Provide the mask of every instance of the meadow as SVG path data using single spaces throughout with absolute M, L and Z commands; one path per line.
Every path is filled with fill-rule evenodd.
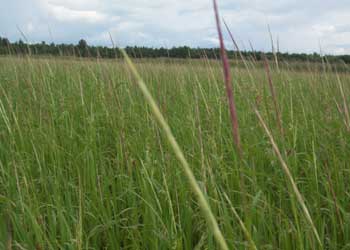
M 18 57 L 0 57 L 0 249 L 219 249 L 212 227 L 208 226 L 207 214 L 201 212 L 201 206 L 183 169 L 167 139 L 167 135 L 153 114 L 152 108 L 142 94 L 132 69 L 123 59 L 112 60 Z M 350 124 L 348 107 L 350 90 L 350 74 L 346 67 L 339 74 L 331 64 L 305 64 L 300 66 L 285 62 L 269 62 L 270 73 L 261 65 L 253 60 L 247 60 L 245 65 L 239 61 L 231 61 L 234 94 L 238 120 L 242 154 L 238 153 L 233 139 L 221 61 L 204 59 L 198 60 L 146 59 L 133 61 L 137 71 L 149 90 L 179 145 L 201 192 L 207 201 L 229 249 L 350 249 L 350 146 L 349 142 Z M 300 192 L 304 205 L 295 191 L 295 186 Z M 290 176 L 286 175 L 285 166 L 290 170 Z M 276 117 L 276 106 L 280 113 Z

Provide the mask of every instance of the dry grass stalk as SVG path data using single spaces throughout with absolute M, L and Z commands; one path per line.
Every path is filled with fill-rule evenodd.
M 282 136 L 284 135 L 284 131 L 283 130 L 281 114 L 278 106 L 276 93 L 275 89 L 273 85 L 272 77 L 271 76 L 269 64 L 267 59 L 265 55 L 264 58 L 264 63 L 267 76 L 269 85 L 269 87 L 272 97 L 273 100 L 276 117 L 276 122 Z
M 258 250 L 257 249 L 255 242 L 254 242 L 252 237 L 250 233 L 246 227 L 244 223 L 238 214 L 236 210 L 232 204 L 232 203 L 228 197 L 226 193 L 223 194 L 226 200 L 230 206 L 231 210 L 233 213 L 235 217 L 238 221 L 245 236 L 249 243 L 250 247 L 250 249 L 254 250 Z
M 272 34 L 269 23 L 268 26 L 268 30 L 270 38 L 272 48 L 272 52 L 274 56 L 276 67 L 278 72 L 280 72 L 278 60 L 278 58 L 275 48 Z M 278 51 L 279 49 L 279 41 L 278 43 Z
M 347 129 L 350 133 L 350 119 L 349 112 L 345 96 L 341 81 L 338 74 L 337 75 L 337 80 L 338 84 L 341 94 L 343 102 L 344 119 Z
M 141 91 L 145 99 L 149 105 L 155 118 L 163 131 L 179 162 L 187 178 L 191 188 L 197 199 L 200 207 L 208 224 L 209 229 L 211 230 L 218 244 L 222 250 L 227 250 L 229 249 L 225 239 L 219 227 L 215 217 L 207 200 L 203 192 L 199 186 L 197 181 L 190 167 L 188 162 L 185 157 L 182 150 L 176 140 L 169 126 L 155 101 L 142 78 L 126 52 L 120 48 L 120 50 L 133 76 L 136 80 L 136 83 Z
M 305 203 L 304 199 L 299 190 L 296 184 L 290 171 L 288 166 L 284 160 L 278 147 L 272 135 L 262 117 L 259 112 L 255 107 L 254 110 L 258 118 L 261 125 L 265 131 L 270 140 L 273 150 L 277 156 L 277 157 L 281 164 L 283 170 L 290 183 L 298 201 L 306 218 L 306 219 L 310 225 L 317 240 L 320 245 L 321 246 L 323 246 L 316 228 L 314 224 L 308 209 Z
M 240 49 L 239 48 L 237 43 L 234 38 L 232 33 L 227 24 L 225 20 L 223 19 L 224 24 L 229 35 L 236 49 L 239 54 L 240 57 L 244 64 L 246 69 L 247 69 L 249 76 L 251 80 L 252 81 L 253 81 L 253 77 L 251 73 L 248 65 L 246 60 L 242 54 Z

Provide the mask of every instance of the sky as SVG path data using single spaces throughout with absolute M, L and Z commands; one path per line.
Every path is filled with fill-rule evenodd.
M 167 47 L 187 45 L 193 47 L 218 47 L 218 41 L 212 4 L 212 0 L 10 0 L 0 0 L 0 36 L 8 38 L 12 41 L 20 39 L 22 30 L 29 42 L 77 43 L 82 37 L 90 44 L 111 46 L 109 34 L 113 37 L 114 42 L 119 46 L 133 45 L 155 47 Z M 268 29 L 269 24 L 275 44 L 279 41 L 280 52 L 302 52 L 309 53 L 322 51 L 327 54 L 350 54 L 350 0 L 218 0 L 221 15 L 227 22 L 241 49 L 250 50 L 250 43 L 255 50 L 271 51 L 271 44 Z M 225 40 L 227 49 L 232 49 L 233 45 L 226 33 Z

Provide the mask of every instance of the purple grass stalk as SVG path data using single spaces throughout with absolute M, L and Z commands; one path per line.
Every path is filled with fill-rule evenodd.
M 229 63 L 224 44 L 222 32 L 221 30 L 219 14 L 216 0 L 213 0 L 214 9 L 216 21 L 217 28 L 220 44 L 220 49 L 221 57 L 223 65 L 224 77 L 229 108 L 232 126 L 232 132 L 235 145 L 240 158 L 242 157 L 242 151 L 240 139 L 238 120 L 237 115 L 236 108 L 234 100 L 232 85 L 232 82 Z
M 276 117 L 276 122 L 282 136 L 284 135 L 284 133 L 282 125 L 281 113 L 280 112 L 278 106 L 276 94 L 273 84 L 271 75 L 268 61 L 265 55 L 264 58 L 264 63 L 267 76 L 270 90 L 272 97 L 273 100 Z

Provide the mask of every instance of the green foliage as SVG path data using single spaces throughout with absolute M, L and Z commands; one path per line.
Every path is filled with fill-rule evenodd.
M 120 58 L 121 56 L 119 51 L 114 48 L 103 46 L 96 46 L 88 45 L 84 39 L 80 40 L 77 45 L 71 44 L 56 44 L 52 43 L 48 45 L 44 42 L 33 44 L 27 44 L 20 40 L 18 42 L 10 43 L 8 39 L 0 37 L 0 55 L 6 55 L 10 54 L 23 55 L 28 54 L 28 47 L 33 55 L 69 56 L 101 58 Z M 174 47 L 170 48 L 155 48 L 134 46 L 134 47 L 127 46 L 125 50 L 131 58 L 188 58 L 197 59 L 201 58 L 218 59 L 220 54 L 219 48 L 191 48 L 187 46 Z M 278 52 L 277 55 L 279 60 L 291 62 L 318 62 L 320 63 L 326 60 L 331 63 L 341 63 L 350 64 L 350 55 L 341 55 L 337 56 L 333 55 L 321 56 L 316 53 L 311 54 L 299 53 L 284 53 Z M 273 55 L 271 52 L 265 53 L 257 51 L 242 51 L 243 56 L 248 59 L 252 59 L 256 61 L 262 61 L 264 54 L 268 59 L 273 59 Z M 229 50 L 228 53 L 229 58 L 237 59 L 239 57 L 236 51 Z
M 13 56 L 0 59 L 0 250 L 10 246 L 17 249 L 218 249 L 214 239 L 174 155 L 124 62 L 120 60 L 99 60 L 56 57 L 52 59 Z M 282 154 L 305 201 L 325 249 L 348 249 L 350 240 L 349 207 L 350 149 L 349 132 L 345 124 L 345 105 L 349 104 L 350 84 L 350 73 L 339 73 L 346 102 L 342 98 L 336 76 L 330 64 L 304 64 L 296 71 L 297 65 L 281 62 L 280 73 L 271 64 L 271 75 L 281 113 L 284 136 L 280 135 L 276 122 L 266 74 L 252 58 L 248 63 L 252 79 L 239 61 L 232 62 L 232 72 L 243 150 L 242 162 L 235 153 L 225 95 L 221 64 L 215 60 L 196 60 L 144 59 L 135 61 L 137 68 L 160 108 L 209 202 L 230 249 L 249 249 L 248 234 L 258 249 L 320 249 L 291 189 L 251 106 L 251 102 L 256 103 Z M 50 50 L 52 46 L 42 42 L 42 48 Z M 240 226 L 237 215 L 245 226 Z

